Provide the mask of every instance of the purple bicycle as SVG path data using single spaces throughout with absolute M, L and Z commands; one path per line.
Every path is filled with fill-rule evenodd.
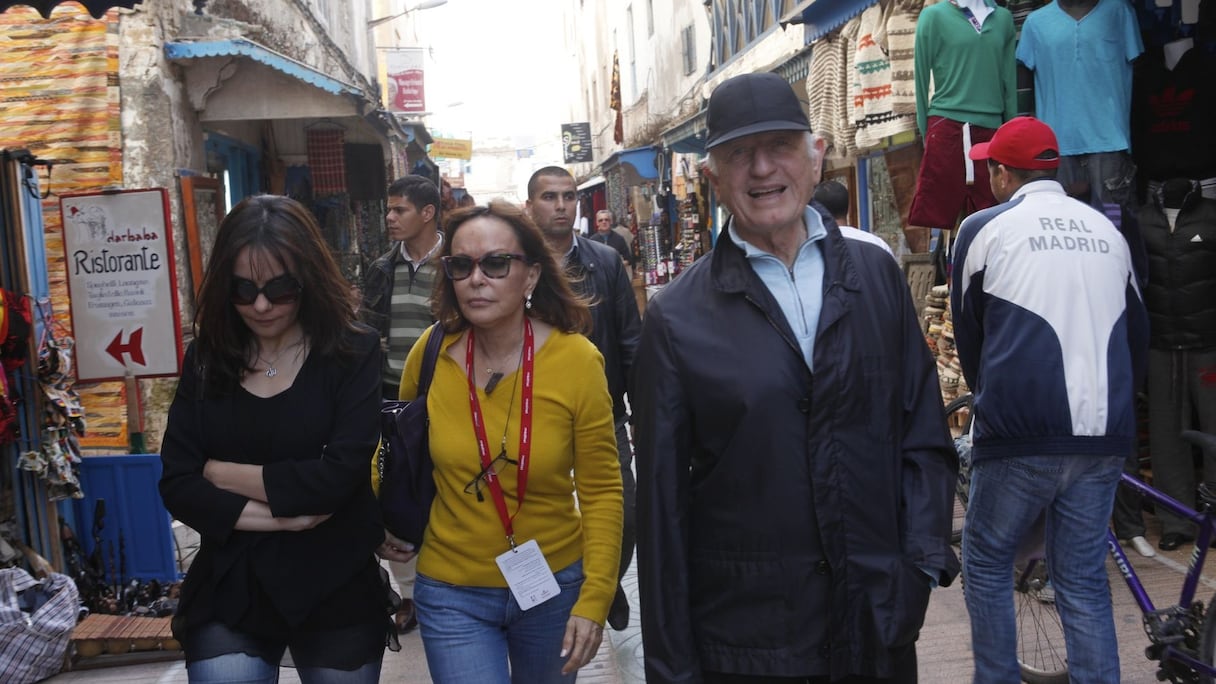
M 1196 541 L 1177 603 L 1159 607 L 1150 598 L 1113 531 L 1108 530 L 1107 537 L 1110 552 L 1143 616 L 1143 625 L 1150 644 L 1145 650 L 1146 657 L 1159 664 L 1157 679 L 1182 684 L 1211 684 L 1216 681 L 1216 597 L 1207 604 L 1195 599 L 1210 543 L 1216 538 L 1216 483 L 1203 483 L 1199 488 L 1197 511 L 1124 473 L 1121 482 L 1158 506 L 1197 525 Z M 1014 589 L 1019 636 L 1019 662 L 1024 680 L 1029 684 L 1066 684 L 1068 680 L 1063 633 L 1049 579 L 1049 562 L 1040 554 L 1015 565 Z M 1182 437 L 1210 454 L 1216 453 L 1216 436 L 1194 431 L 1183 431 Z

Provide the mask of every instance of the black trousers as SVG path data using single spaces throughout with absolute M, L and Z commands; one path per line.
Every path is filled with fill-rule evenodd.
M 848 677 L 832 682 L 828 676 L 804 677 L 775 677 L 760 675 L 744 675 L 707 671 L 703 672 L 703 680 L 705 684 L 881 684 L 915 684 L 918 680 L 918 668 L 915 647 L 913 643 L 898 652 L 891 653 L 894 660 L 894 675 L 889 678 L 878 678 L 859 676 Z

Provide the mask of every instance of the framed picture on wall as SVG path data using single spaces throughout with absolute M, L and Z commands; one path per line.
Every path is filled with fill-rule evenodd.
M 196 297 L 202 282 L 204 270 L 209 259 L 219 227 L 225 213 L 225 207 L 223 183 L 217 179 L 198 176 L 180 176 L 185 228 L 190 264 L 190 271 L 193 291 Z

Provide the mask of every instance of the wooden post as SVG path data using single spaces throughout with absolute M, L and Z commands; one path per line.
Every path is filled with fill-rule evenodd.
M 48 499 L 45 504 L 47 533 L 49 543 L 46 547 L 50 553 L 49 561 L 56 572 L 65 573 L 66 569 L 60 530 L 60 519 L 57 503 Z
M 126 397 L 127 419 L 127 426 L 129 438 L 130 454 L 142 454 L 147 452 L 143 434 L 143 423 L 138 380 L 128 368 L 124 375 L 124 386 Z

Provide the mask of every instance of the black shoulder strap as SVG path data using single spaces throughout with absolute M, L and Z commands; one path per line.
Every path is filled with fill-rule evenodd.
M 428 392 L 437 362 L 444 337 L 444 330 L 437 321 L 431 328 L 429 337 L 424 353 L 424 357 L 419 382 L 417 395 L 421 397 Z

